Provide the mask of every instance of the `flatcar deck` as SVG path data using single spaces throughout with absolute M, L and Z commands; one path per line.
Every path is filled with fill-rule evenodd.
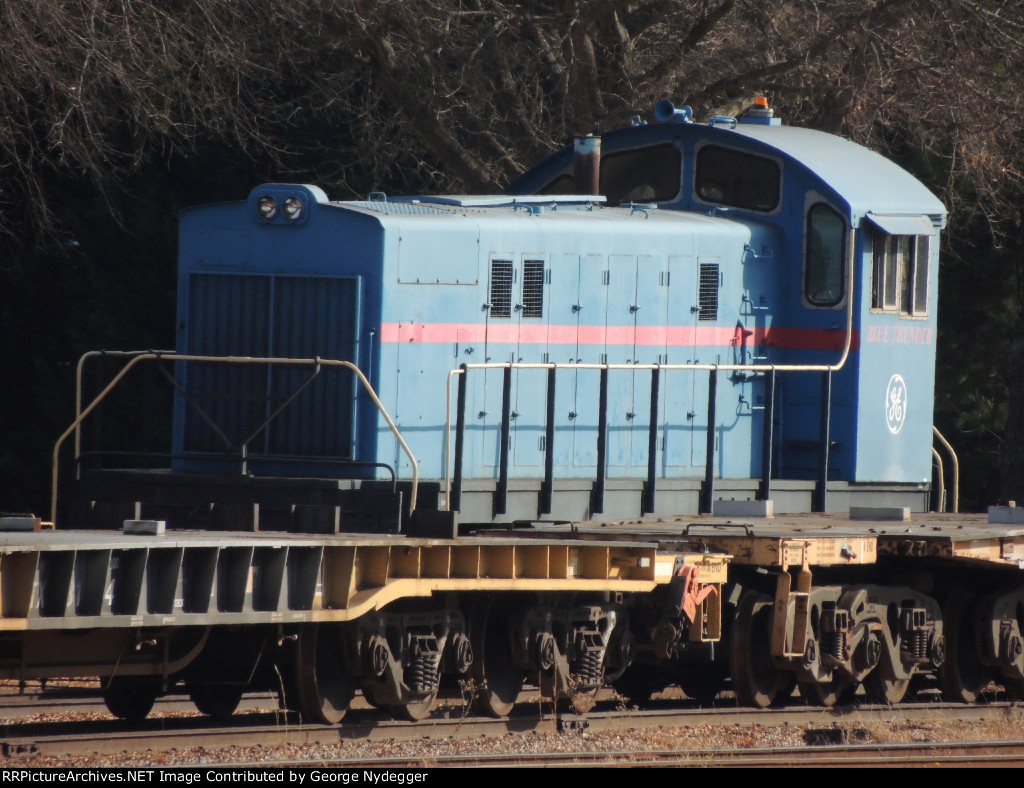
M 278 532 L 169 532 L 159 535 L 54 530 L 0 534 L 0 630 L 205 625 L 347 621 L 402 597 L 423 597 L 445 591 L 591 591 L 646 592 L 670 580 L 679 564 L 701 565 L 703 583 L 725 582 L 726 556 L 666 553 L 654 542 L 623 540 L 580 541 L 554 538 L 526 542 L 498 537 L 453 540 L 307 535 Z
M 711 551 L 730 554 L 730 563 L 768 565 L 781 563 L 770 558 L 772 550 L 782 555 L 779 546 L 805 542 L 812 550 L 811 565 L 868 564 L 883 556 L 912 556 L 961 559 L 1024 569 L 1024 524 L 1012 522 L 1014 509 L 999 508 L 991 514 L 915 513 L 904 519 L 881 518 L 857 519 L 842 513 L 813 513 L 787 514 L 771 517 L 717 517 L 709 515 L 613 521 L 599 520 L 573 524 L 537 522 L 528 532 L 547 538 L 570 529 L 578 538 L 630 538 L 662 544 L 698 544 Z
M 572 676 L 583 669 L 587 653 L 608 653 L 620 676 L 635 656 L 634 643 L 646 637 L 638 670 L 685 642 L 705 664 L 675 678 L 656 671 L 623 691 L 642 695 L 650 680 L 683 682 L 695 693 L 726 675 L 714 649 L 728 615 L 734 618 L 726 648 L 737 697 L 746 705 L 769 705 L 792 673 L 811 702 L 829 704 L 859 682 L 880 702 L 899 702 L 914 674 L 936 672 L 948 697 L 970 701 L 983 681 L 997 680 L 1024 694 L 1024 658 L 1016 613 L 1024 604 L 1024 589 L 1017 577 L 1024 564 L 1024 526 L 1010 509 L 987 515 L 919 514 L 879 509 L 847 514 L 785 514 L 775 517 L 689 516 L 579 522 L 533 522 L 451 538 L 237 531 L 139 533 L 69 530 L 0 532 L 0 675 L 13 678 L 77 675 L 110 676 L 109 701 L 122 717 L 138 710 L 119 706 L 142 687 L 147 704 L 156 696 L 155 677 L 184 676 L 204 708 L 217 691 L 232 701 L 242 685 L 218 664 L 241 627 L 248 627 L 247 662 L 254 672 L 265 649 L 283 650 L 296 641 L 293 672 L 304 716 L 329 723 L 350 697 L 350 675 L 335 661 L 335 633 L 360 660 L 362 689 L 406 719 L 418 718 L 432 704 L 437 682 L 403 690 L 403 666 L 388 633 L 398 626 L 411 644 L 438 638 L 436 654 L 472 652 L 457 672 L 485 683 L 489 713 L 506 714 L 525 666 L 576 644 L 576 657 L 551 657 L 549 691 L 586 707 L 592 692 L 574 694 Z M 968 608 L 984 615 L 984 664 L 967 663 L 975 638 L 964 622 Z M 981 600 L 945 588 L 968 583 L 990 595 Z M 904 557 L 915 572 L 889 572 Z M 514 637 L 503 621 L 520 614 Z M 952 568 L 927 579 L 928 566 Z M 199 677 L 213 665 L 216 684 Z M 596 671 L 587 686 L 602 686 Z
M 885 556 L 933 557 L 1024 569 L 1024 525 L 990 522 L 988 515 L 922 513 L 903 519 L 855 519 L 839 514 L 789 514 L 767 518 L 683 517 L 573 523 L 534 522 L 527 528 L 484 532 L 458 540 L 310 535 L 276 532 L 206 532 L 172 531 L 159 535 L 129 534 L 113 531 L 49 531 L 0 533 L 0 630 L 69 628 L 348 621 L 401 597 L 424 596 L 443 591 L 648 591 L 672 576 L 676 559 L 704 564 L 706 582 L 725 582 L 726 565 L 799 566 L 867 565 Z

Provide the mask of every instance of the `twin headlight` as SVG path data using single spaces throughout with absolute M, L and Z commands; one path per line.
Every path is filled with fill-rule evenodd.
M 280 205 L 275 197 L 270 195 L 264 195 L 257 200 L 257 212 L 262 219 L 269 221 L 277 215 L 279 210 L 288 221 L 296 221 L 303 217 L 304 203 L 298 196 L 289 196 L 283 199 Z

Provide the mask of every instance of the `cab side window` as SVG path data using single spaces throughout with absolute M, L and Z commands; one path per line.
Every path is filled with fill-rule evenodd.
M 829 206 L 823 203 L 816 203 L 808 210 L 807 217 L 804 280 L 804 296 L 809 305 L 817 307 L 832 307 L 838 305 L 845 295 L 844 286 L 843 266 L 847 227 L 844 218 Z
M 681 176 L 682 154 L 673 143 L 664 143 L 636 150 L 605 155 L 601 160 L 600 189 L 610 205 L 634 202 L 662 202 L 674 199 L 681 189 Z
M 925 235 L 892 235 L 882 232 L 876 232 L 873 243 L 872 309 L 887 312 L 899 313 L 903 316 L 925 316 L 928 312 L 927 296 L 928 290 L 928 270 L 930 255 L 930 237 Z

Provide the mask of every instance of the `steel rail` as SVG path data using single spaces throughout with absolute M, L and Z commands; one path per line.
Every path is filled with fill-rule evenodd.
M 399 769 L 473 767 L 593 767 L 597 766 L 734 768 L 739 767 L 785 768 L 862 767 L 912 768 L 923 766 L 960 766 L 967 765 L 993 767 L 1019 766 L 1024 764 L 1024 741 L 979 742 L 880 743 L 869 745 L 692 749 L 688 750 L 582 750 L 566 752 L 471 753 L 423 756 L 418 758 L 404 756 L 348 759 L 344 758 L 303 761 L 288 759 L 260 761 L 261 768 L 304 768 L 317 767 L 356 769 L 380 768 L 392 770 Z M 224 768 L 246 767 L 245 762 L 225 762 L 203 765 Z
M 849 745 L 845 735 L 871 726 L 897 725 L 912 722 L 933 724 L 945 721 L 1006 723 L 1018 707 L 1007 703 L 967 706 L 958 704 L 914 703 L 894 707 L 870 705 L 839 708 L 799 706 L 762 710 L 734 708 L 663 708 L 641 711 L 608 709 L 608 702 L 603 702 L 603 709 L 586 715 L 559 715 L 551 712 L 550 704 L 525 703 L 520 703 L 506 720 L 464 715 L 465 705 L 447 707 L 448 716 L 435 715 L 418 723 L 396 722 L 380 711 L 362 706 L 352 709 L 339 726 L 298 724 L 293 714 L 280 711 L 237 715 L 228 725 L 197 716 L 160 716 L 134 726 L 115 720 L 72 722 L 5 721 L 0 738 L 0 749 L 8 756 L 65 756 L 89 753 L 166 752 L 200 745 L 208 750 L 235 747 L 270 747 L 296 744 L 330 746 L 342 742 L 441 741 L 531 733 L 562 733 L 567 734 L 617 732 L 623 730 L 708 727 L 731 731 L 739 727 L 804 727 L 808 750 L 844 749 L 856 752 L 894 746 L 884 742 Z M 975 744 L 947 741 L 934 744 L 962 748 Z M 776 764 L 784 748 L 770 749 Z M 836 735 L 838 744 L 820 744 Z M 1024 742 L 1012 740 L 1019 745 L 1024 753 Z M 71 703 L 64 711 L 75 709 Z M 989 747 L 1004 745 L 990 742 Z

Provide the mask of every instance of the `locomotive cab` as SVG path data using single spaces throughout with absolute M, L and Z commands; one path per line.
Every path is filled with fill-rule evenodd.
M 641 192 L 661 209 L 713 215 L 744 225 L 752 235 L 740 261 L 742 276 L 718 290 L 726 321 L 735 322 L 736 334 L 728 340 L 739 363 L 776 367 L 770 476 L 780 479 L 815 479 L 824 486 L 823 462 L 837 495 L 828 508 L 845 510 L 859 489 L 858 503 L 910 506 L 914 510 L 927 509 L 930 484 L 939 233 L 945 221 L 945 208 L 927 189 L 901 168 L 862 146 L 825 133 L 784 126 L 762 100 L 739 119 L 715 117 L 709 124 L 695 124 L 688 109 L 674 110 L 666 101 L 655 111 L 662 123 L 641 124 L 607 133 L 601 139 L 600 181 L 612 201 L 626 202 Z M 567 147 L 524 175 L 509 188 L 512 193 L 550 193 L 573 188 L 573 152 Z M 756 373 L 755 410 L 766 402 L 765 373 Z M 781 371 L 789 366 L 832 366 L 829 373 Z M 786 508 L 784 485 L 776 485 L 777 505 Z M 758 451 L 751 451 L 752 473 L 757 474 Z M 745 375 L 734 370 L 733 382 Z M 656 160 L 655 170 L 643 165 Z

